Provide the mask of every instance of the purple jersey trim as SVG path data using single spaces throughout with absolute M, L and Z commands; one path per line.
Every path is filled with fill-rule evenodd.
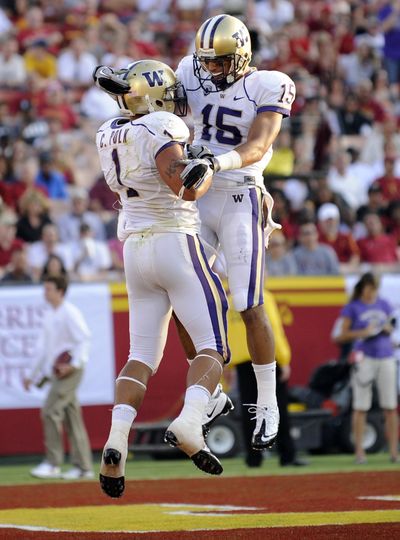
M 262 106 L 257 109 L 257 114 L 263 112 L 269 111 L 276 112 L 281 114 L 285 117 L 289 117 L 290 115 L 290 110 L 281 107 L 270 105 L 268 106 Z
M 167 148 L 173 145 L 180 144 L 182 144 L 177 141 L 169 141 L 160 148 L 159 149 L 156 153 L 155 156 L 155 160 L 161 152 Z

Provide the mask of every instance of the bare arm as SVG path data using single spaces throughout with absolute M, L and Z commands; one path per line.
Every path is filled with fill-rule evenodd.
M 263 112 L 257 115 L 250 128 L 247 140 L 244 144 L 238 146 L 234 149 L 240 154 L 242 161 L 242 167 L 244 167 L 260 161 L 275 140 L 280 130 L 282 122 L 282 116 L 280 113 L 267 111 L 269 112 Z
M 178 143 L 177 143 L 168 147 L 159 154 L 156 159 L 156 164 L 160 175 L 162 179 L 175 194 L 178 195 L 182 187 L 182 180 L 180 176 L 185 167 L 186 166 L 178 161 L 185 159 L 182 146 Z M 212 174 L 196 189 L 195 188 L 185 189 L 182 197 L 183 200 L 192 201 L 198 199 L 207 192 L 211 184 Z
M 211 161 L 213 169 L 215 172 L 242 168 L 257 162 L 261 160 L 275 140 L 280 130 L 282 122 L 282 115 L 276 112 L 266 111 L 257 115 L 250 128 L 246 142 L 223 154 L 206 158 Z M 196 147 L 199 148 L 207 148 L 205 147 Z
M 376 328 L 372 325 L 370 325 L 365 328 L 356 330 L 351 330 L 351 319 L 347 317 L 343 317 L 341 321 L 341 328 L 339 332 L 333 337 L 334 342 L 338 344 L 342 344 L 347 343 L 353 341 L 357 339 L 361 339 L 369 337 L 376 333 Z

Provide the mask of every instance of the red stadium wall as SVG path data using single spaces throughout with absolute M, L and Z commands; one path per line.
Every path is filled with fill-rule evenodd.
M 330 340 L 330 333 L 335 319 L 346 298 L 343 278 L 270 278 L 268 286 L 276 296 L 293 353 L 291 384 L 306 384 L 315 367 L 336 356 L 337 350 Z M 174 416 L 180 408 L 185 385 L 185 379 L 187 364 L 173 323 L 171 323 L 165 354 L 157 375 L 150 381 L 144 404 L 138 416 L 138 421 L 155 421 Z M 1 435 L 0 446 L 0 455 L 42 453 L 43 447 L 39 409 L 19 409 L 17 410 L 0 410 Z M 111 285 L 112 297 L 116 372 L 117 374 L 126 361 L 129 349 L 129 325 L 127 296 L 123 285 Z M 112 404 L 107 405 L 82 407 L 93 450 L 101 449 L 108 434 Z

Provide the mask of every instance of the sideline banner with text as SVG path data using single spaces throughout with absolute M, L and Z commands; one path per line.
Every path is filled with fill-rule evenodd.
M 0 409 L 36 408 L 41 406 L 48 391 L 47 385 L 40 389 L 34 387 L 28 392 L 22 387 L 22 377 L 29 375 L 34 358 L 35 344 L 40 331 L 45 310 L 49 309 L 44 299 L 42 286 L 22 286 L 18 287 L 0 287 Z M 107 284 L 71 284 L 66 297 L 81 310 L 92 333 L 90 355 L 78 393 L 81 405 L 98 405 L 112 403 L 114 398 L 115 364 L 113 326 L 110 291 Z

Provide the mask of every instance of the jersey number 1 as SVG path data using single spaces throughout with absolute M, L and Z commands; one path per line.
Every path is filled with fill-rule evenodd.
M 121 172 L 120 160 L 119 159 L 118 151 L 115 147 L 112 151 L 111 155 L 113 162 L 115 166 L 115 169 L 117 181 L 122 187 L 123 185 L 120 178 Z M 129 187 L 128 189 L 127 187 L 127 194 L 128 198 L 134 197 L 138 197 L 139 196 L 138 192 L 134 189 Z

